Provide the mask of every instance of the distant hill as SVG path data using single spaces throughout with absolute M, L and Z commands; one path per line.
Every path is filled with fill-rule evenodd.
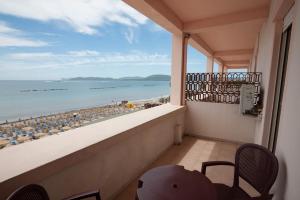
M 62 79 L 64 80 L 77 81 L 85 81 L 83 80 L 90 81 L 103 81 L 118 80 L 123 81 L 121 80 L 126 80 L 143 81 L 170 81 L 171 77 L 168 75 L 150 75 L 152 76 L 142 77 L 135 76 L 133 77 L 125 77 L 114 79 L 116 78 L 104 77 L 78 77 L 66 79 Z
M 132 77 L 122 77 L 117 80 L 137 80 L 144 79 L 144 77 L 134 76 Z
M 107 80 L 105 81 L 110 80 L 114 80 L 113 78 L 103 77 L 77 77 L 73 78 L 63 79 L 64 80 L 76 81 L 81 80 L 92 80 L 103 81 Z
M 144 80 L 161 81 L 170 81 L 171 79 L 172 78 L 168 75 L 150 75 L 152 76 L 145 77 Z

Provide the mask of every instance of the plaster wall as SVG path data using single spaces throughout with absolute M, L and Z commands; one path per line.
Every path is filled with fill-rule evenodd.
M 0 169 L 0 177 L 2 181 L 9 173 L 12 177 L 0 182 L 0 199 L 4 199 L 17 188 L 23 185 L 31 183 L 37 183 L 43 185 L 49 194 L 51 200 L 62 199 L 75 194 L 88 191 L 100 189 L 101 195 L 104 200 L 112 199 L 132 181 L 140 175 L 146 167 L 158 158 L 160 154 L 169 148 L 174 142 L 174 138 L 175 128 L 177 124 L 183 125 L 184 121 L 184 107 L 176 107 L 169 104 L 134 113 L 77 129 L 68 133 L 66 132 L 59 136 L 52 136 L 38 140 L 32 144 L 29 143 L 36 152 L 30 153 L 31 149 L 26 147 L 22 144 L 11 150 L 15 150 L 15 156 L 21 155 L 26 150 L 25 155 L 29 155 L 27 159 L 18 158 L 16 162 L 23 163 L 28 165 L 33 162 L 32 169 L 21 174 L 13 176 L 19 168 L 25 169 L 20 163 L 19 166 L 12 166 L 12 161 L 3 149 L 0 155 L 1 160 L 7 159 L 6 162 L 1 163 Z M 73 153 L 56 159 L 39 167 L 34 168 L 34 163 L 45 159 L 39 157 L 49 158 L 56 154 L 56 148 L 59 153 L 66 152 L 73 146 L 79 146 L 75 143 L 85 143 L 85 141 L 92 144 L 81 147 Z M 43 152 L 42 156 L 38 153 L 39 149 Z M 103 135 L 111 135 L 104 139 Z M 43 151 L 48 148 L 48 154 Z M 97 137 L 102 141 L 96 142 Z M 24 150 L 19 153 L 19 148 Z M 7 152 L 11 156 L 11 152 Z
M 283 18 L 294 3 L 294 13 L 293 17 L 292 30 L 287 68 L 282 104 L 276 149 L 275 153 L 279 161 L 279 173 L 275 184 L 272 190 L 275 195 L 274 200 L 298 200 L 300 197 L 298 190 L 298 186 L 300 183 L 300 176 L 299 171 L 300 165 L 299 156 L 300 136 L 299 132 L 300 128 L 299 117 L 300 119 L 300 105 L 299 107 L 300 97 L 298 91 L 300 91 L 300 82 L 299 78 L 300 72 L 299 64 L 300 60 L 299 56 L 300 48 L 300 2 L 288 0 L 273 0 L 271 4 L 270 13 L 268 20 L 264 25 L 260 33 L 258 48 L 257 65 L 257 71 L 263 71 L 263 86 L 265 91 L 264 108 L 262 119 L 256 126 L 255 142 L 260 144 L 267 145 L 267 140 L 269 135 L 271 115 L 274 96 L 274 88 L 276 81 L 276 70 L 278 62 L 278 56 L 280 40 L 283 24 L 282 25 Z
M 276 24 L 270 19 L 268 19 L 264 24 L 259 35 L 258 41 L 259 43 L 257 46 L 258 49 L 256 50 L 257 54 L 256 61 L 251 62 L 256 64 L 256 71 L 258 72 L 262 72 L 262 85 L 264 96 L 263 108 L 261 121 L 257 121 L 255 134 L 255 138 L 254 142 L 258 144 L 261 144 L 266 145 L 266 141 L 263 141 L 264 135 L 264 126 L 266 122 L 266 120 L 270 119 L 270 116 L 267 117 L 265 116 L 269 114 L 265 111 L 269 110 L 267 108 L 268 103 L 270 103 L 271 99 L 272 98 L 268 98 L 269 85 L 270 77 L 272 66 L 272 62 L 274 46 L 275 33 L 276 29 Z
M 299 155 L 300 145 L 300 125 L 299 121 L 300 117 L 300 93 L 299 95 L 300 87 L 300 66 L 299 68 L 300 59 L 299 55 L 300 49 L 300 2 L 296 1 L 295 6 L 295 10 L 291 38 L 288 62 L 287 66 L 286 79 L 283 98 L 280 121 L 277 141 L 276 154 L 279 160 L 280 165 L 279 176 L 278 174 L 277 182 L 274 188 L 275 194 L 275 200 L 296 200 L 300 199 L 299 189 L 300 179 L 300 175 L 299 171 L 300 165 Z
M 185 120 L 185 133 L 187 134 L 210 138 L 232 141 L 243 143 L 250 142 L 254 142 L 255 126 L 257 120 L 255 117 L 245 116 L 240 113 L 239 109 L 239 105 L 235 105 L 218 103 L 201 102 L 197 102 L 187 101 L 187 108 Z

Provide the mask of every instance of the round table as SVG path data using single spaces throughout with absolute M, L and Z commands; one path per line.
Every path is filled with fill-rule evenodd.
M 214 186 L 210 180 L 206 176 L 201 173 L 197 171 L 192 171 L 186 170 L 183 166 L 173 165 L 169 165 L 155 168 L 148 171 L 139 179 L 137 193 L 137 199 L 140 200 L 217 200 L 217 195 Z

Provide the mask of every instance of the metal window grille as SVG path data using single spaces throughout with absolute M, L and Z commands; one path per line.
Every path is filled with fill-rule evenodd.
M 254 106 L 258 103 L 260 96 L 262 72 L 231 72 L 229 73 L 187 73 L 186 78 L 186 88 L 185 95 L 187 101 L 192 101 L 213 102 L 218 103 L 239 104 L 240 100 L 240 89 L 242 84 L 253 84 L 255 87 L 255 93 Z

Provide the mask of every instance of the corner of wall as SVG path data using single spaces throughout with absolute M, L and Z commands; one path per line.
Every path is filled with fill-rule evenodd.
M 263 26 L 260 33 L 260 37 L 258 41 L 257 58 L 257 70 L 263 73 L 262 87 L 264 91 L 264 98 L 262 116 L 262 120 L 256 123 L 255 136 L 255 143 L 260 144 L 267 146 L 268 142 L 269 132 L 271 121 L 275 88 L 276 81 L 278 54 L 279 56 L 280 41 L 282 26 L 281 21 L 274 21 L 270 16 Z

